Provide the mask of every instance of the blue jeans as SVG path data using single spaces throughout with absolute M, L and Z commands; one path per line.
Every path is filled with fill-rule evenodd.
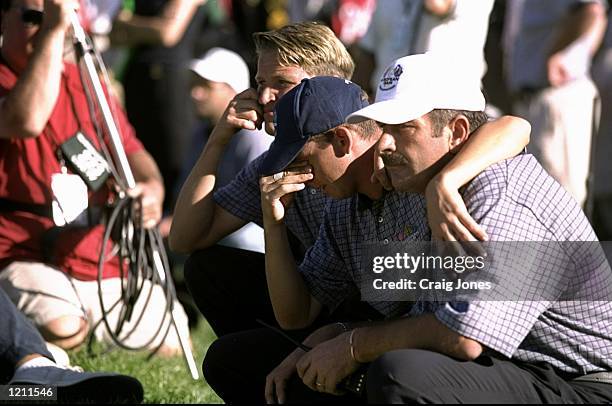
M 41 335 L 31 323 L 15 306 L 8 297 L 4 291 L 0 288 L 0 383 L 4 378 L 12 376 L 17 363 L 25 357 L 32 354 L 39 354 L 53 360 L 52 356 L 48 351 Z

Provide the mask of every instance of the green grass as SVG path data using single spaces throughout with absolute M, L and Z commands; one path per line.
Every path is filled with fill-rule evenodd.
M 68 353 L 72 364 L 81 366 L 87 371 L 110 371 L 130 375 L 140 380 L 144 388 L 144 403 L 187 403 L 222 403 L 221 399 L 217 396 L 202 378 L 197 381 L 192 380 L 182 356 L 170 358 L 153 357 L 151 360 L 147 360 L 148 352 L 132 352 L 121 350 L 113 350 L 107 353 L 101 353 L 102 347 L 95 344 L 94 349 L 96 354 L 92 357 L 85 348 Z M 192 336 L 196 365 L 200 375 L 203 357 L 208 347 L 215 337 L 213 332 L 205 321 L 201 320 L 196 330 L 192 331 Z M 101 388 L 101 390 L 110 390 L 110 388 Z

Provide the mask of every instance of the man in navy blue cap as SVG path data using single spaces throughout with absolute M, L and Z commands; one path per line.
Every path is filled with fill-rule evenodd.
M 380 128 L 374 121 L 367 121 L 354 125 L 342 123 L 345 116 L 368 105 L 367 94 L 357 85 L 349 81 L 331 77 L 317 77 L 309 80 L 305 80 L 291 92 L 291 96 L 283 103 L 279 103 L 276 112 L 276 136 L 260 169 L 262 176 L 272 176 L 272 180 L 277 181 L 284 176 L 284 171 L 293 161 L 308 162 L 312 170 L 316 171 L 316 178 L 309 185 L 321 189 L 331 198 L 344 198 L 352 196 L 355 192 L 354 185 L 341 186 L 342 180 L 350 177 L 339 178 L 356 159 L 372 147 L 380 137 Z M 361 167 L 366 178 L 372 174 L 372 160 Z M 320 150 L 321 154 L 309 154 L 309 150 Z M 312 155 L 313 159 L 302 159 L 307 155 Z M 333 148 L 323 148 L 329 145 Z
M 309 328 L 320 314 L 334 310 L 343 299 L 358 292 L 351 276 L 359 266 L 359 244 L 366 239 L 376 240 L 391 238 L 423 240 L 430 238 L 423 199 L 410 199 L 399 193 L 385 193 L 380 184 L 371 182 L 375 146 L 382 133 L 377 123 L 371 120 L 352 125 L 344 122 L 347 115 L 367 105 L 366 97 L 358 86 L 346 80 L 328 77 L 316 77 L 302 82 L 278 101 L 276 108 L 276 138 L 261 165 L 262 208 L 266 233 L 266 268 L 269 291 L 276 318 L 281 327 L 290 330 Z M 207 381 L 225 401 L 234 401 L 261 396 L 262 378 L 275 367 L 274 371 L 267 376 L 265 393 L 267 402 L 285 401 L 285 386 L 296 370 L 296 365 L 304 354 L 300 349 L 285 358 L 292 351 L 291 344 L 266 329 L 235 334 L 216 341 L 210 348 L 204 363 L 204 371 Z M 305 184 L 322 189 L 328 195 L 341 199 L 360 193 L 360 197 L 334 201 L 330 206 L 337 206 L 343 215 L 333 219 L 326 218 L 320 235 L 333 235 L 333 244 L 326 238 L 319 238 L 298 270 L 288 244 L 284 222 L 285 210 L 294 193 L 305 188 Z M 289 389 L 292 400 L 311 401 L 319 399 L 319 392 L 338 393 L 337 381 L 319 382 L 312 376 L 303 376 L 303 383 Z M 303 342 L 313 347 L 343 336 L 347 329 L 344 323 L 335 323 L 316 330 Z M 406 312 L 405 303 L 369 303 L 382 315 L 389 317 Z M 469 155 L 478 150 L 472 142 L 461 154 Z M 257 371 L 254 375 L 245 373 L 245 367 L 251 370 L 255 364 Z M 232 390 L 237 384 L 244 389 L 238 393 Z M 296 335 L 303 339 L 309 331 Z M 507 151 L 519 152 L 510 145 Z M 467 180 L 476 174 L 466 174 Z

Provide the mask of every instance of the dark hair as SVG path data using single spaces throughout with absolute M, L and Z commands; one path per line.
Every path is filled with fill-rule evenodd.
M 484 111 L 469 111 L 457 110 L 437 109 L 432 111 L 428 114 L 433 130 L 433 136 L 436 137 L 440 136 L 444 127 L 450 123 L 453 119 L 459 115 L 465 116 L 468 120 L 470 126 L 469 130 L 471 134 L 489 119 L 487 115 Z
M 382 135 L 382 129 L 376 121 L 372 120 L 365 120 L 354 124 L 344 124 L 349 128 L 353 129 L 364 139 L 368 140 L 377 135 Z
M 381 127 L 375 120 L 366 120 L 353 124 L 344 123 L 320 134 L 314 136 L 310 138 L 316 142 L 325 143 L 331 143 L 337 128 L 344 127 L 349 129 L 365 140 L 369 140 L 377 135 L 381 135 Z

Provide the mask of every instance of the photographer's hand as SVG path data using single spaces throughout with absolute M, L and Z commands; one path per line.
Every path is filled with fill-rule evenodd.
M 136 187 L 127 192 L 133 198 L 139 198 L 137 202 L 141 205 L 142 213 L 142 223 L 145 228 L 153 228 L 161 221 L 162 209 L 165 193 L 163 181 L 156 163 L 148 152 L 142 150 L 128 155 L 128 160 L 136 181 Z
M 65 32 L 71 25 L 71 21 L 70 17 L 72 13 L 80 8 L 80 3 L 76 0 L 45 0 L 44 5 L 44 9 L 45 17 L 43 18 L 43 22 L 40 29 L 44 31 L 58 30 Z
M 163 187 L 156 182 L 138 182 L 135 187 L 128 192 L 131 197 L 135 198 L 139 198 L 139 202 L 142 212 L 142 223 L 144 228 L 149 229 L 155 227 L 160 222 L 162 215 L 162 208 L 164 196 Z
M 61 75 L 64 68 L 63 57 L 66 34 L 70 26 L 70 14 L 80 6 L 77 0 L 44 0 L 44 17 L 40 26 L 33 24 L 21 24 L 18 30 L 4 30 L 7 21 L 3 10 L 3 58 L 12 70 L 19 72 L 15 85 L 0 101 L 0 139 L 34 138 L 39 136 L 45 128 L 55 108 L 60 92 Z M 35 45 L 29 55 L 26 50 L 33 42 Z M 41 9 L 39 4 L 36 8 Z M 10 44 L 11 48 L 6 47 Z

